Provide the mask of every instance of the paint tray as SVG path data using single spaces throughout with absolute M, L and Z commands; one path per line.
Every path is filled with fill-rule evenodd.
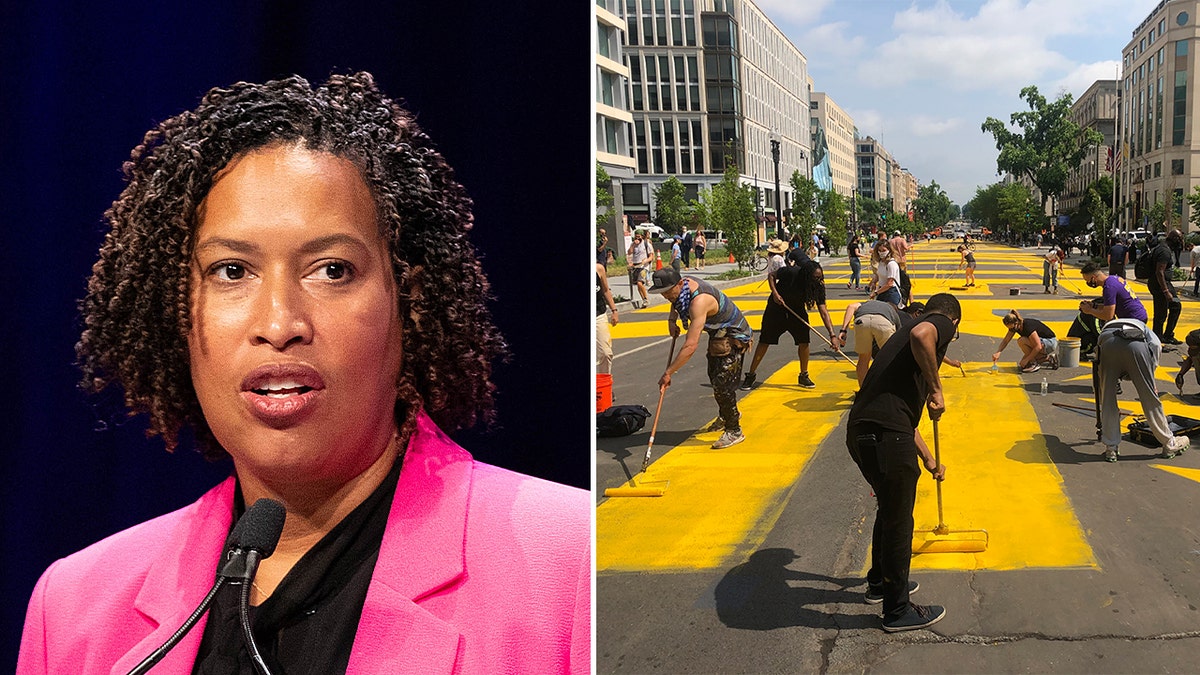
M 1139 416 L 1127 426 L 1130 440 L 1148 447 L 1158 447 L 1160 444 L 1151 431 L 1148 423 L 1143 417 Z M 1200 420 L 1178 415 L 1167 415 L 1168 426 L 1173 436 L 1183 435 L 1192 436 L 1200 434 Z

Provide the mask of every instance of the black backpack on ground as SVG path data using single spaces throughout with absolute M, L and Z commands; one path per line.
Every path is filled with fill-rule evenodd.
M 597 435 L 603 437 L 612 437 L 629 435 L 643 428 L 651 414 L 643 405 L 619 405 L 610 407 L 597 415 Z

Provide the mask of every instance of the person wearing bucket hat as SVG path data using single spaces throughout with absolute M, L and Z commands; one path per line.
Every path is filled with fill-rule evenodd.
M 689 361 L 698 347 L 701 333 L 709 333 L 707 354 L 708 366 L 707 371 L 719 412 L 719 425 L 725 432 L 711 447 L 721 449 L 741 442 L 745 439 L 740 427 L 740 413 L 737 406 L 736 393 L 741 378 L 744 356 L 751 344 L 752 331 L 741 311 L 726 295 L 707 282 L 693 277 L 682 277 L 675 269 L 665 268 L 654 273 L 651 291 L 662 294 L 672 305 L 667 321 L 669 333 L 673 339 L 680 335 L 678 319 L 686 331 L 685 343 L 659 379 L 660 388 L 670 387 L 672 376 Z
M 770 274 L 787 265 L 784 256 L 788 250 L 787 243 L 780 239 L 771 239 L 767 246 L 768 258 L 767 274 Z

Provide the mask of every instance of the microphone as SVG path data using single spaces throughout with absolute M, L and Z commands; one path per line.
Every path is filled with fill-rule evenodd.
M 235 525 L 229 538 L 233 545 L 226 553 L 227 560 L 220 570 L 212 587 L 196 609 L 170 638 L 130 671 L 128 675 L 144 675 L 181 641 L 208 610 L 218 591 L 227 583 L 242 583 L 242 620 L 249 647 L 256 666 L 265 675 L 269 675 L 249 631 L 248 612 L 248 591 L 260 561 L 273 553 L 280 537 L 287 512 L 281 503 L 268 499 L 260 499 L 248 509 Z

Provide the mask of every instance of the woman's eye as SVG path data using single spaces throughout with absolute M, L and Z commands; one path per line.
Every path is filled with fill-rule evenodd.
M 214 267 L 213 274 L 219 279 L 226 281 L 234 281 L 242 279 L 246 274 L 246 270 L 244 266 L 234 263 L 223 263 Z
M 317 271 L 317 275 L 332 281 L 346 280 L 354 272 L 348 263 L 339 261 L 323 263 Z

